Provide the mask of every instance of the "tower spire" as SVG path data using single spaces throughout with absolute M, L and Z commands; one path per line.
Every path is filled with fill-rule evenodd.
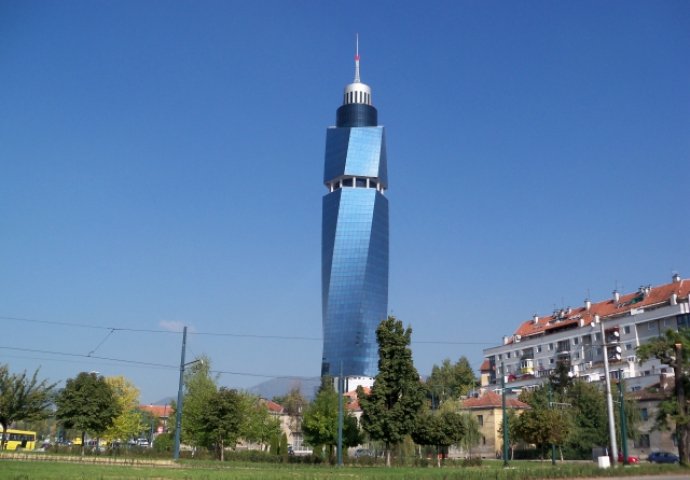
M 360 58 L 359 54 L 359 50 L 358 33 L 356 35 L 356 44 L 355 65 L 355 72 L 354 83 L 361 83 L 360 78 L 360 71 L 359 62 Z

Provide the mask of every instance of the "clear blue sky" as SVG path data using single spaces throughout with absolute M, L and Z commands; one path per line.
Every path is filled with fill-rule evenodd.
M 673 271 L 690 277 L 690 214 L 688 203 L 690 152 L 690 3 L 686 1 L 526 2 L 117 1 L 2 1 L 0 7 L 0 346 L 106 357 L 178 365 L 181 335 L 102 330 L 11 320 L 7 317 L 108 327 L 165 330 L 184 323 L 196 332 L 321 337 L 320 244 L 323 157 L 326 127 L 333 124 L 344 86 L 353 79 L 354 33 L 359 32 L 363 81 L 371 85 L 380 123 L 387 127 L 391 220 L 390 311 L 413 328 L 413 354 L 421 374 L 445 358 L 466 355 L 478 368 L 483 348 L 495 344 L 533 314 L 548 315 L 554 308 L 607 298 L 612 290 L 669 282 Z M 266 375 L 319 375 L 321 341 L 190 335 L 188 358 L 206 353 L 218 370 Z M 59 382 L 85 370 L 130 377 L 141 390 L 144 404 L 176 393 L 178 373 L 171 369 L 0 348 L 0 359 L 16 371 L 41 367 L 42 375 Z M 223 374 L 221 384 L 244 388 L 262 381 L 263 377 Z M 450 345 L 422 341 L 468 342 Z

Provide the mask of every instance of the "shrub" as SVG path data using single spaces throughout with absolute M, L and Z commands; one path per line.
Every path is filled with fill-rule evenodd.
M 153 443 L 153 450 L 158 453 L 172 452 L 174 440 L 172 433 L 163 433 L 156 437 Z
M 462 462 L 462 467 L 477 467 L 482 465 L 482 461 L 481 457 L 467 457 L 469 458 L 465 458 Z

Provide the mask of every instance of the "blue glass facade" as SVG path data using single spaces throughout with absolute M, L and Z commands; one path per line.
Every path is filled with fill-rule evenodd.
M 375 333 L 377 326 L 387 315 L 389 257 L 389 222 L 388 199 L 383 195 L 388 183 L 384 128 L 377 125 L 377 114 L 374 106 L 356 103 L 341 106 L 338 110 L 336 126 L 327 129 L 324 176 L 324 182 L 330 191 L 323 197 L 322 240 L 322 298 L 324 342 L 322 364 L 322 375 L 338 376 L 342 365 L 343 376 L 376 376 L 378 357 Z

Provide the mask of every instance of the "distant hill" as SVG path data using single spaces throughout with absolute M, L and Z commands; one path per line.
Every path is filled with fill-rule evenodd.
M 314 398 L 319 387 L 321 381 L 320 377 L 310 377 L 308 378 L 295 379 L 293 378 L 276 378 L 268 380 L 248 389 L 248 391 L 263 398 L 270 399 L 279 396 L 285 395 L 297 387 L 303 396 L 310 401 Z

